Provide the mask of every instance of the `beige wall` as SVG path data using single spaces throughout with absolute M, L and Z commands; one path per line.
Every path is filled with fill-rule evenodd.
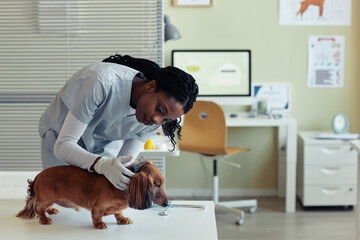
M 213 6 L 209 8 L 181 8 L 171 6 L 171 0 L 164 0 L 165 12 L 181 33 L 182 39 L 165 43 L 165 65 L 171 65 L 171 50 L 176 49 L 252 49 L 252 70 L 253 82 L 290 82 L 292 87 L 292 114 L 297 120 L 299 130 L 331 130 L 331 120 L 334 114 L 342 112 L 350 117 L 350 132 L 360 132 L 359 89 L 360 63 L 360 49 L 358 44 L 360 37 L 360 1 L 352 0 L 352 25 L 348 27 L 318 26 L 278 26 L 278 0 L 213 0 Z M 276 129 L 266 128 L 230 128 L 228 145 L 239 147 L 249 147 L 253 150 L 228 159 L 242 164 L 242 169 L 237 169 L 224 165 L 220 165 L 219 174 L 221 179 L 220 188 L 273 189 L 277 188 L 277 159 L 276 144 L 277 134 Z M 307 88 L 307 47 L 309 35 L 346 35 L 345 83 L 343 88 Z M 197 155 L 181 152 L 181 157 L 168 158 L 166 164 L 166 179 L 168 188 L 211 188 L 212 162 L 202 162 Z

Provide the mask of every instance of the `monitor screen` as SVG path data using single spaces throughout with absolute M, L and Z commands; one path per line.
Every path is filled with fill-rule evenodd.
M 210 100 L 216 102 L 221 105 L 248 105 L 252 103 L 251 70 L 251 54 L 250 50 L 172 50 L 172 65 L 186 71 L 194 77 L 199 87 L 199 99 Z

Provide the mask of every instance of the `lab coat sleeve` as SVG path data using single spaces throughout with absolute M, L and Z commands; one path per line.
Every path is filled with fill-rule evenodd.
M 54 149 L 54 153 L 57 158 L 69 164 L 85 169 L 90 170 L 90 168 L 93 163 L 98 156 L 87 151 L 77 144 L 78 141 L 83 134 L 87 126 L 88 125 L 81 122 L 73 116 L 71 112 L 68 112 L 61 130 L 57 139 L 55 143 Z

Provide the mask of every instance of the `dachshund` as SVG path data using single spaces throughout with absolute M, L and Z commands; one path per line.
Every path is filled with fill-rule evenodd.
M 132 166 L 128 168 L 136 173 L 131 179 L 127 191 L 122 191 L 116 188 L 107 180 L 105 176 L 95 173 L 91 173 L 86 170 L 73 166 L 58 166 L 46 169 L 41 172 L 35 177 L 34 181 L 28 180 L 28 194 L 25 207 L 15 216 L 25 219 L 32 219 L 38 216 L 40 224 L 51 224 L 52 219 L 46 216 L 46 213 L 50 214 L 57 214 L 59 211 L 51 206 L 55 203 L 66 208 L 72 208 L 78 211 L 80 207 L 87 209 L 91 212 L 94 229 L 103 229 L 107 228 L 107 224 L 102 221 L 103 216 L 114 214 L 118 224 L 122 225 L 131 224 L 133 221 L 122 214 L 123 210 L 129 207 L 136 209 L 146 209 L 152 207 L 153 203 L 160 206 L 168 206 L 168 199 L 164 190 L 164 179 L 161 173 L 157 167 L 148 160 Z

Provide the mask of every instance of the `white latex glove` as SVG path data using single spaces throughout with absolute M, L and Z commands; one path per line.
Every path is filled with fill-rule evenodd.
M 124 163 L 131 161 L 133 157 L 131 156 L 127 156 L 123 157 L 119 157 L 110 159 L 108 158 L 100 158 L 94 166 L 95 171 L 100 174 L 102 174 L 117 188 L 121 190 L 127 190 L 129 182 L 130 182 L 130 177 L 134 176 L 135 174 L 131 171 L 123 166 L 123 162 Z

